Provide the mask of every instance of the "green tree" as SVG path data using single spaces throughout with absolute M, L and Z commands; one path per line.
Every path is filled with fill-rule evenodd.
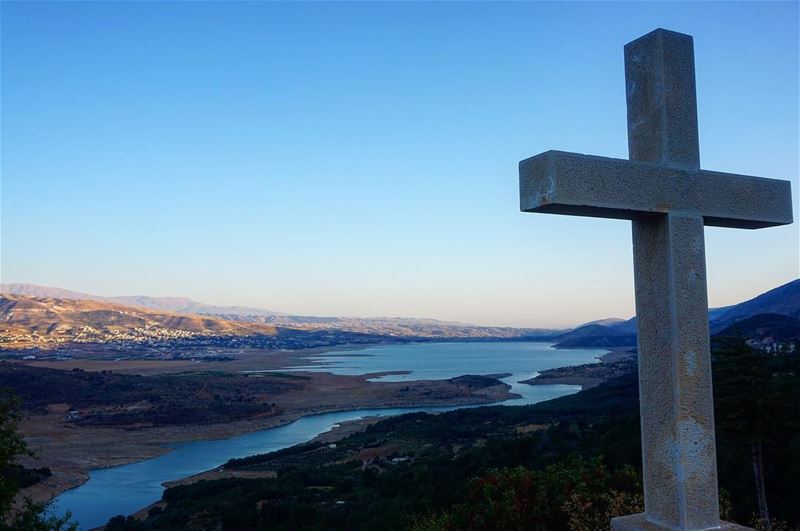
M 20 457 L 33 455 L 23 438 L 18 431 L 18 424 L 20 420 L 19 401 L 10 390 L 2 389 L 0 393 L 0 530 L 19 531 L 77 531 L 77 524 L 73 523 L 69 514 L 61 517 L 48 514 L 49 505 L 35 502 L 27 498 L 22 501 L 21 506 L 15 506 L 15 502 L 20 490 L 18 479 L 20 467 L 17 461 Z
M 770 516 L 767 498 L 765 464 L 765 447 L 773 443 L 778 429 L 785 429 L 785 422 L 792 416 L 786 411 L 791 401 L 786 399 L 781 371 L 771 366 L 776 363 L 774 357 L 757 351 L 749 346 L 740 338 L 727 338 L 719 341 L 714 353 L 714 387 L 717 424 L 723 436 L 731 438 L 735 443 L 749 446 L 754 485 L 761 528 L 770 529 Z
M 17 425 L 20 419 L 18 411 L 19 400 L 7 390 L 0 390 L 0 430 L 0 515 L 10 515 L 11 508 L 18 489 L 15 474 L 11 473 L 18 457 L 24 455 L 29 455 L 30 453 L 24 440 L 17 431 Z
M 552 464 L 541 470 L 533 470 L 521 467 L 494 470 L 470 482 L 466 503 L 457 505 L 448 511 L 414 521 L 414 531 L 452 530 L 473 531 L 507 530 L 588 531 L 605 528 L 612 517 L 641 511 L 643 507 L 639 474 L 631 467 L 623 467 L 611 473 L 599 459 L 587 460 L 573 459 Z

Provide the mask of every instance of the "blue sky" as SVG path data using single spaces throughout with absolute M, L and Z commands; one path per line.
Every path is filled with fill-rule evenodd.
M 2 3 L 2 281 L 38 283 L 101 294 L 181 295 L 217 304 L 247 304 L 300 314 L 422 316 L 503 325 L 568 325 L 606 316 L 628 317 L 634 312 L 630 225 L 621 221 L 519 213 L 517 161 L 551 148 L 627 158 L 623 44 L 659 26 L 695 35 L 702 167 L 710 169 L 792 180 L 797 220 L 800 77 L 798 3 L 76 3 Z M 715 306 L 736 302 L 798 277 L 798 224 L 756 231 L 706 229 L 710 303 Z

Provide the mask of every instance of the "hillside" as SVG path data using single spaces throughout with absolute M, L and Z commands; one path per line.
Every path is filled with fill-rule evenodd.
M 712 334 L 720 331 L 741 320 L 760 314 L 777 314 L 800 319 L 800 278 L 768 291 L 749 300 L 730 307 L 719 315 L 713 318 L 710 325 Z
M 608 327 L 612 327 L 624 323 L 626 319 L 616 318 L 603 318 L 584 323 L 575 328 L 579 328 L 591 325 L 600 325 Z
M 183 314 L 100 301 L 14 295 L 2 295 L 0 299 L 0 348 L 51 348 L 63 345 L 112 343 L 120 347 L 141 346 L 151 350 L 182 349 L 190 351 L 202 347 L 221 349 L 239 348 L 276 349 L 314 348 L 346 344 L 371 344 L 389 341 L 448 339 L 513 339 L 532 336 L 542 330 L 448 325 L 434 320 L 400 319 L 380 319 L 364 320 L 337 318 L 308 323 L 297 320 L 285 320 L 289 326 L 266 323 L 256 315 L 246 319 L 234 320 L 212 315 Z
M 550 337 L 564 330 L 479 326 L 462 323 L 421 318 L 379 317 L 374 318 L 310 316 L 290 315 L 269 310 L 242 306 L 218 306 L 201 303 L 185 297 L 121 296 L 111 297 L 98 296 L 59 288 L 40 286 L 32 284 L 12 284 L 0 284 L 0 292 L 6 295 L 80 301 L 93 301 L 106 304 L 118 304 L 162 312 L 208 316 L 231 322 L 240 322 L 246 327 L 253 325 L 264 325 L 319 332 L 342 332 L 403 338 L 438 338 L 509 339 L 535 337 Z
M 45 344 L 106 342 L 110 341 L 131 342 L 178 339 L 208 336 L 276 336 L 277 327 L 260 324 L 244 324 L 217 318 L 155 311 L 112 303 L 83 300 L 32 297 L 17 295 L 5 295 L 0 297 L 0 345 L 38 345 Z
M 425 531 L 436 529 L 607 529 L 609 517 L 632 511 L 633 507 L 621 507 L 621 499 L 641 503 L 641 457 L 638 388 L 635 372 L 628 372 L 588 390 L 530 406 L 463 409 L 439 414 L 412 413 L 374 422 L 342 439 L 319 437 L 311 442 L 272 452 L 231 460 L 215 471 L 169 485 L 158 505 L 137 528 L 151 530 L 183 528 L 278 529 L 406 530 Z M 755 359 L 759 369 L 773 376 L 774 390 L 784 392 L 783 405 L 773 411 L 764 458 L 770 474 L 766 476 L 772 516 L 788 523 L 780 529 L 796 529 L 800 514 L 794 495 L 800 455 L 792 413 L 800 406 L 795 358 L 767 356 Z M 751 524 L 756 505 L 750 461 L 751 446 L 734 435 L 742 424 L 721 414 L 717 422 L 719 483 L 729 507 L 727 520 Z M 722 363 L 737 351 L 714 351 L 715 402 L 723 413 L 733 390 L 741 385 L 742 374 L 721 371 Z
M 724 337 L 744 337 L 753 345 L 769 344 L 800 340 L 800 319 L 789 317 L 785 315 L 767 313 L 757 315 L 738 321 L 714 335 Z
M 308 330 L 344 331 L 366 334 L 380 334 L 393 337 L 407 337 L 469 339 L 488 339 L 549 338 L 563 332 L 563 330 L 536 328 L 524 328 L 483 326 L 421 318 L 384 317 L 366 318 L 298 316 L 287 315 L 255 316 L 236 316 L 227 314 L 222 317 L 241 322 L 257 322 Z
M 712 335 L 718 334 L 735 323 L 742 320 L 762 314 L 775 314 L 800 319 L 800 278 L 773 289 L 746 301 L 730 306 L 709 309 L 710 331 Z M 635 316 L 627 321 L 608 325 L 616 332 L 635 335 L 637 331 L 637 321 Z M 574 346 L 592 346 L 583 341 L 579 341 Z M 608 334 L 609 338 L 614 334 Z
M 219 315 L 223 314 L 236 315 L 286 315 L 276 311 L 258 308 L 241 306 L 218 306 L 201 303 L 185 297 L 153 297 L 140 295 L 124 296 L 100 296 L 54 287 L 41 286 L 33 284 L 19 283 L 0 284 L 0 293 L 11 295 L 19 295 L 43 298 L 53 298 L 77 300 L 86 300 L 134 306 L 154 310 L 176 313 L 210 315 Z
M 636 345 L 636 336 L 619 331 L 611 327 L 598 324 L 589 324 L 554 338 L 557 342 L 555 346 L 559 348 L 586 347 L 627 347 Z
M 251 346 L 259 348 L 304 348 L 336 344 L 425 339 L 529 339 L 556 342 L 560 348 L 592 347 L 610 348 L 635 346 L 636 320 L 600 319 L 570 330 L 478 326 L 432 319 L 379 317 L 371 318 L 303 316 L 280 314 L 268 310 L 236 306 L 214 306 L 179 297 L 148 297 L 144 296 L 100 297 L 72 291 L 26 284 L 3 284 L 3 305 L 0 309 L 0 338 L 7 346 L 9 334 L 30 344 L 34 335 L 59 343 L 103 340 L 134 341 L 222 336 L 260 337 L 280 335 L 289 342 L 260 342 Z M 739 321 L 761 314 L 774 314 L 800 319 L 800 280 L 795 280 L 742 303 L 709 311 L 711 334 L 717 334 Z

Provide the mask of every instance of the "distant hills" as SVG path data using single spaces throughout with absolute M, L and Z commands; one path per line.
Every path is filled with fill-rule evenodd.
M 271 310 L 239 306 L 218 306 L 201 303 L 187 298 L 174 297 L 124 296 L 109 297 L 99 296 L 67 290 L 30 284 L 1 284 L 0 293 L 36 297 L 95 301 L 129 305 L 154 310 L 185 314 L 206 315 L 243 323 L 263 324 L 296 329 L 343 331 L 364 334 L 377 334 L 397 337 L 452 338 L 511 338 L 537 336 L 550 336 L 565 331 L 540 328 L 491 327 L 421 318 L 403 318 L 381 317 L 372 318 L 305 316 L 291 315 Z
M 752 343 L 759 343 L 767 341 L 788 342 L 786 341 L 800 340 L 800 320 L 789 316 L 771 313 L 759 314 L 738 321 L 716 334 L 716 336 L 727 337 L 745 337 Z
M 164 341 L 212 336 L 274 336 L 277 332 L 277 327 L 255 323 L 245 324 L 218 318 L 151 310 L 108 302 L 47 297 L 35 297 L 11 294 L 0 296 L 0 332 L 4 343 L 10 342 L 27 345 L 121 341 L 139 342 L 148 341 Z
M 414 339 L 534 339 L 554 341 L 559 348 L 593 347 L 598 348 L 632 347 L 636 345 L 636 319 L 603 319 L 590 322 L 571 330 L 477 326 L 429 319 L 405 318 L 366 318 L 295 316 L 264 309 L 235 306 L 217 306 L 200 303 L 187 298 L 135 296 L 105 297 L 31 284 L 2 284 L 0 288 L 0 335 L 7 346 L 11 337 L 31 342 L 48 338 L 56 342 L 74 341 L 79 342 L 126 340 L 142 341 L 207 336 L 272 336 L 289 333 L 298 341 L 304 333 L 313 333 L 314 345 L 341 342 L 359 337 L 373 340 Z M 709 310 L 711 334 L 745 329 L 747 337 L 791 337 L 800 318 L 800 278 L 739 304 Z
M 712 334 L 719 332 L 737 322 L 759 314 L 777 314 L 800 319 L 800 278 L 764 293 L 754 298 L 736 305 L 725 308 L 722 312 L 711 316 L 710 323 Z
M 185 297 L 153 297 L 140 295 L 108 297 L 83 293 L 55 287 L 50 287 L 21 283 L 12 283 L 8 284 L 0 284 L 0 293 L 12 295 L 20 295 L 33 297 L 100 301 L 141 307 L 154 310 L 178 313 L 208 315 L 236 315 L 277 316 L 285 314 L 271 310 L 241 306 L 218 306 L 201 303 Z
M 800 278 L 738 304 L 709 310 L 709 321 L 711 335 L 721 335 L 730 334 L 750 337 L 759 329 L 762 337 L 773 331 L 781 337 L 791 336 L 792 326 L 800 336 Z M 628 320 L 615 323 L 613 319 L 596 321 L 584 325 L 554 338 L 559 348 L 582 347 L 632 347 L 636 345 L 636 330 L 637 322 L 635 317 Z M 740 326 L 733 326 L 741 322 Z M 742 335 L 742 331 L 749 332 Z
M 309 317 L 272 313 L 268 310 L 234 306 L 212 306 L 184 298 L 133 296 L 129 297 L 102 297 L 61 289 L 25 284 L 4 284 L 0 298 L 0 348 L 52 347 L 68 343 L 120 343 L 131 342 L 162 347 L 169 345 L 198 346 L 269 348 L 308 348 L 349 343 L 373 343 L 382 341 L 438 339 L 512 339 L 549 336 L 562 332 L 558 330 L 476 326 L 425 319 L 399 318 L 375 318 Z
M 605 318 L 588 322 L 580 325 L 574 329 L 576 329 L 592 325 L 601 325 L 605 327 L 613 327 L 621 324 L 627 321 L 620 318 Z
M 627 333 L 616 329 L 612 326 L 608 326 L 597 324 L 590 324 L 582 326 L 564 334 L 555 337 L 556 345 L 559 348 L 571 348 L 584 347 L 611 348 L 636 346 L 636 335 Z

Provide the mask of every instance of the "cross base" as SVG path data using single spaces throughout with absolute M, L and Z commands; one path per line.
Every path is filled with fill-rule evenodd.
M 611 519 L 611 531 L 676 531 L 676 529 L 651 522 L 647 520 L 644 513 L 634 514 Z M 721 521 L 719 527 L 712 529 L 723 531 L 754 531 L 750 528 L 732 523 Z

